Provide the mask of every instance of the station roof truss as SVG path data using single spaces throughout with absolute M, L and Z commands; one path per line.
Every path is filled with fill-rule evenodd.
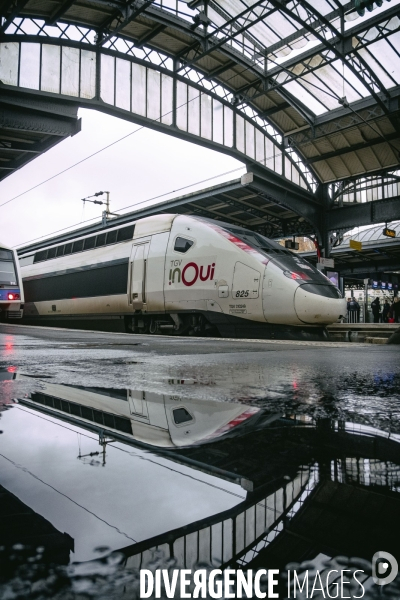
M 385 272 L 400 272 L 400 221 L 389 225 L 390 229 L 394 230 L 396 234 L 395 238 L 386 237 L 383 233 L 383 225 L 371 227 L 345 237 L 337 246 L 332 248 L 331 255 L 335 262 L 335 266 L 332 270 L 339 271 L 342 276 L 346 277 L 365 278 L 381 276 Z M 362 243 L 361 250 L 356 250 L 350 247 L 350 240 Z M 315 263 L 316 259 L 315 253 L 302 253 L 302 256 Z
M 382 6 L 359 18 L 352 1 L 340 0 L 153 0 L 51 0 L 0 0 L 0 45 L 11 43 L 18 44 L 18 74 L 26 68 L 24 44 L 40 43 L 38 76 L 34 83 L 26 76 L 25 87 L 65 97 L 78 97 L 82 105 L 109 104 L 132 112 L 132 90 L 126 108 L 118 78 L 126 75 L 139 93 L 141 89 L 137 79 L 133 82 L 133 65 L 145 66 L 146 107 L 142 117 L 148 119 L 154 108 L 154 97 L 159 94 L 158 105 L 168 94 L 169 76 L 174 83 L 171 113 L 177 108 L 170 122 L 159 110 L 160 129 L 176 128 L 189 139 L 198 130 L 198 142 L 231 153 L 234 147 L 250 164 L 256 161 L 312 193 L 322 184 L 373 174 L 385 175 L 400 166 L 400 35 L 399 0 L 385 1 Z M 61 81 L 65 74 L 53 72 L 53 91 L 43 64 L 51 58 L 47 46 L 58 45 L 64 49 L 60 61 L 70 61 L 69 82 Z M 24 82 L 8 80 L 0 66 L 1 89 L 17 86 L 24 88 Z M 94 77 L 87 71 L 89 51 L 97 59 Z M 113 76 L 114 86 L 101 90 L 100 69 L 102 77 Z M 130 76 L 121 62 L 110 64 L 111 56 L 115 62 L 124 58 L 132 61 Z M 74 76 L 72 62 L 79 62 L 77 89 L 72 89 Z M 161 84 L 154 84 L 151 68 L 161 74 Z M 211 108 L 203 99 L 203 94 L 213 99 Z M 31 73 L 37 68 L 31 52 Z M 79 58 L 66 51 L 79 50 Z M 193 90 L 202 96 L 197 103 Z M 233 133 L 229 124 L 233 114 Z
M 0 181 L 66 138 L 79 132 L 81 127 L 81 121 L 77 116 L 78 108 L 61 102 L 56 105 L 51 104 L 40 98 L 31 99 L 19 97 L 15 94 L 2 94 L 0 89 Z

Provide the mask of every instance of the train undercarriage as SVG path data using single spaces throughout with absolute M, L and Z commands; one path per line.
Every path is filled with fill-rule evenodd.
M 158 334 L 182 336 L 221 337 L 251 339 L 271 339 L 294 340 L 324 341 L 329 339 L 326 327 L 319 327 L 295 326 L 264 323 L 242 319 L 235 316 L 209 312 L 192 312 L 194 313 L 153 314 L 146 314 L 140 313 L 124 317 L 126 333 L 147 334 Z

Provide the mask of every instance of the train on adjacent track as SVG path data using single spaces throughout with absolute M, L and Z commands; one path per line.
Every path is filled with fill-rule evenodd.
M 320 339 L 326 336 L 326 325 L 336 321 L 346 312 L 346 304 L 337 288 L 319 271 L 302 258 L 273 241 L 255 232 L 229 224 L 200 217 L 175 214 L 159 214 L 114 227 L 110 221 L 107 228 L 89 233 L 77 232 L 62 243 L 51 240 L 39 249 L 20 251 L 20 261 L 26 300 L 24 316 L 31 322 L 62 324 L 95 321 L 122 321 L 126 331 L 137 333 L 165 333 L 179 335 L 216 335 L 247 338 Z
M 5 321 L 11 319 L 18 319 L 22 317 L 24 302 L 24 296 L 21 276 L 19 268 L 19 263 L 16 251 L 6 246 L 0 242 L 0 321 Z

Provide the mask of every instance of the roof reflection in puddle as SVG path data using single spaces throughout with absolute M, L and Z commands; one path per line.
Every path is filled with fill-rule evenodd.
M 145 566 L 157 550 L 187 569 L 200 562 L 217 565 L 262 568 L 269 564 L 283 568 L 287 563 L 316 557 L 344 555 L 370 559 L 379 546 L 396 555 L 398 551 L 397 535 L 400 525 L 400 435 L 386 433 L 368 425 L 302 415 L 278 413 L 240 403 L 188 398 L 174 390 L 170 395 L 140 390 L 59 385 L 44 379 L 39 390 L 20 400 L 2 418 L 1 485 L 10 502 L 36 527 L 14 527 L 11 519 L 5 534 L 6 546 L 20 543 L 47 548 L 59 562 L 92 560 L 96 555 L 94 549 L 99 546 L 123 553 L 125 567 L 138 568 Z M 55 538 L 62 551 L 54 552 Z

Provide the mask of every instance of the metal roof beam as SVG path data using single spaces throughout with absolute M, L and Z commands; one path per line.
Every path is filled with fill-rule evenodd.
M 17 4 L 16 2 L 13 9 L 12 9 L 10 14 L 5 18 L 4 22 L 0 26 L 0 34 L 4 33 L 16 17 L 18 17 L 19 13 L 23 10 L 25 6 L 29 1 L 30 0 L 20 0 Z
M 29 146 L 29 144 L 20 144 L 10 149 L 14 151 L 23 152 L 23 154 L 13 159 L 11 158 L 5 162 L 0 162 L 0 170 L 15 171 L 26 164 L 38 154 L 45 152 L 59 142 L 58 136 L 51 135 L 43 142 L 39 142 L 31 146 L 34 148 L 31 150 L 26 150 L 23 146 Z M 3 147 L 2 142 L 0 142 L 0 155 L 7 149 Z M 10 173 L 0 175 L 0 179 L 2 179 Z
M 364 86 L 375 99 L 385 112 L 387 112 L 387 107 L 384 101 L 383 102 L 374 88 L 376 88 L 387 98 L 387 91 L 376 75 L 360 56 L 356 57 L 352 55 L 348 60 L 340 50 L 337 45 L 330 40 L 325 39 L 323 35 L 306 23 L 305 28 L 317 38 L 327 49 L 334 53 L 335 56 L 343 61 L 353 74 Z M 297 4 L 300 6 L 316 19 L 333 33 L 334 37 L 339 40 L 339 45 L 343 42 L 344 36 L 321 14 L 305 0 L 297 0 Z M 304 20 L 297 16 L 292 7 L 290 10 L 278 0 L 269 0 L 273 5 L 279 7 L 283 13 L 300 24 L 304 24 Z M 370 82 L 363 75 L 363 70 L 368 73 Z
M 269 8 L 255 19 L 236 29 L 235 32 L 228 35 L 222 39 L 215 37 L 216 43 L 210 43 L 217 32 L 221 31 L 228 26 L 232 21 L 236 21 L 257 6 L 262 5 L 266 0 L 260 0 L 241 13 L 230 20 L 216 30 L 204 37 L 204 46 L 208 46 L 207 49 L 198 55 L 182 64 L 181 69 L 186 67 L 191 66 L 212 52 L 219 49 L 229 41 L 233 39 L 237 36 L 245 32 L 257 23 L 263 20 L 278 10 L 276 7 L 271 10 Z M 184 51 L 187 55 L 188 51 Z M 178 57 L 182 58 L 182 54 Z
M 69 9 L 74 4 L 75 0 L 64 0 L 61 4 L 52 14 L 49 19 L 45 20 L 48 25 L 54 25 L 58 19 L 60 19 L 64 13 L 68 11 Z
M 398 6 L 393 7 L 388 7 L 384 13 L 379 13 L 369 17 L 367 21 L 360 23 L 356 26 L 348 30 L 344 34 L 345 37 L 350 36 L 352 37 L 375 26 L 388 18 L 398 15 Z M 305 28 L 301 28 L 296 32 L 276 43 L 268 47 L 268 53 L 274 54 L 274 53 L 282 48 L 289 46 L 299 39 L 303 37 L 309 33 L 309 30 Z M 325 16 L 326 19 L 330 21 L 341 16 L 342 12 L 347 12 L 355 6 L 353 1 L 343 5 L 341 9 L 333 11 Z M 310 24 L 310 28 L 317 29 L 320 25 L 319 21 Z
M 268 52 L 273 54 L 285 47 L 289 46 L 295 42 L 309 33 L 309 30 L 303 27 L 298 30 L 289 36 L 275 43 L 268 47 Z M 339 8 L 327 14 L 326 17 L 328 20 L 332 20 L 336 18 L 341 16 L 343 12 L 350 10 L 354 5 L 353 1 L 351 1 Z M 311 23 L 310 26 L 314 29 L 318 28 L 320 24 L 317 20 L 317 22 Z
M 140 48 L 163 31 L 167 27 L 164 25 L 160 24 L 155 27 L 149 32 L 140 38 L 135 45 L 135 47 Z
M 236 62 L 232 60 L 228 60 L 227 62 L 219 67 L 216 68 L 209 72 L 208 75 L 209 78 L 213 78 L 232 68 L 238 64 Z
M 353 103 L 348 107 L 344 107 L 330 111 L 325 114 L 315 117 L 312 128 L 304 127 L 284 133 L 284 137 L 289 140 L 289 144 L 296 146 L 325 137 L 329 135 L 352 127 L 361 125 L 366 122 L 373 121 L 384 116 L 384 112 L 381 107 L 376 105 L 374 98 L 369 97 Z M 400 86 L 390 90 L 389 114 L 394 114 L 399 110 Z
M 305 159 L 303 160 L 308 164 L 312 164 L 318 162 L 327 160 L 353 152 L 366 149 L 379 144 L 383 144 L 383 143 L 396 140 L 400 142 L 398 133 L 396 132 L 383 137 L 379 137 L 375 139 L 369 140 L 343 148 L 330 152 L 317 156 Z M 399 151 L 400 153 L 400 146 Z
M 73 135 L 79 131 L 81 126 L 81 120 L 79 119 L 72 122 L 68 120 L 61 119 L 54 115 L 48 115 L 35 114 L 32 112 L 22 112 L 6 108 L 1 110 L 0 121 L 0 128 L 8 130 L 14 130 L 20 132 L 37 132 L 52 136 L 63 137 Z
M 369 225 L 373 223 L 378 223 L 400 219 L 400 195 L 390 199 L 378 200 L 349 206 L 345 206 L 327 211 L 326 216 L 327 229 L 331 231 L 341 230 L 348 230 L 356 226 Z
M 15 142 L 11 141 L 1 140 L 1 133 L 0 136 L 0 153 L 14 152 L 23 152 L 28 153 L 39 154 L 43 151 L 41 143 L 37 143 Z
M 123 10 L 118 10 L 116 15 L 115 12 L 113 18 L 107 20 L 107 24 L 110 25 L 116 17 L 119 22 L 113 30 L 109 32 L 106 36 L 99 36 L 98 43 L 99 45 L 103 45 L 107 42 L 114 36 L 118 34 L 124 27 L 134 20 L 141 14 L 152 4 L 154 0 L 147 0 L 141 4 L 135 3 L 133 6 L 131 2 L 127 3 Z
M 254 164 L 248 166 L 248 172 L 241 180 L 248 181 L 252 188 L 257 190 L 267 199 L 291 211 L 297 215 L 306 219 L 313 227 L 317 227 L 321 217 L 321 212 L 323 208 L 322 204 L 315 195 L 294 185 L 288 180 L 282 181 L 272 172 L 267 173 L 260 169 Z
M 272 107 L 260 113 L 260 117 L 264 118 L 268 118 L 270 116 L 290 107 L 291 106 L 289 102 L 286 101 L 274 107 Z

